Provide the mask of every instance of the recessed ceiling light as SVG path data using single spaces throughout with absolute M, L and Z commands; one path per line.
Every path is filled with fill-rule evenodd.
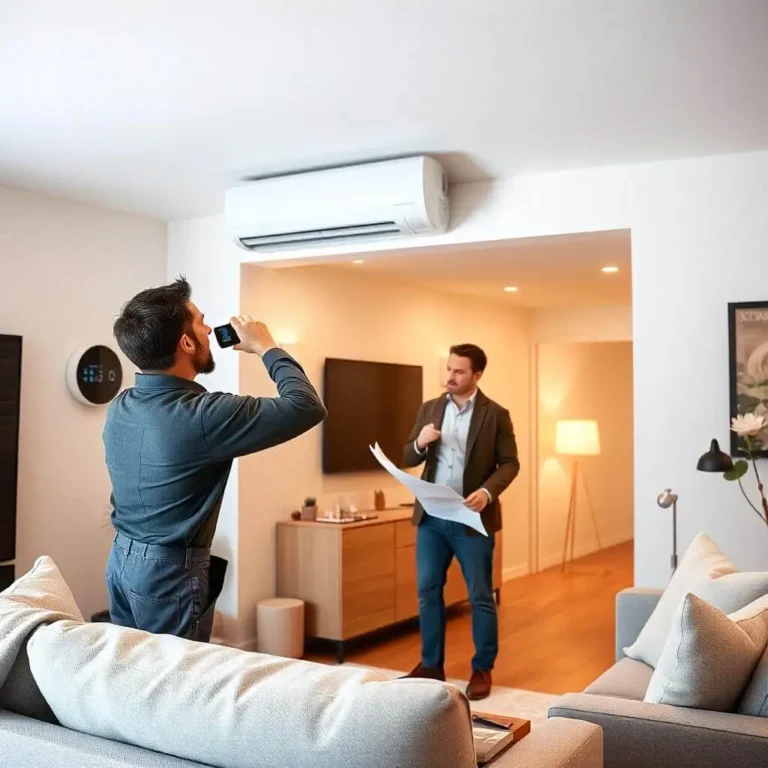
M 611 274 L 618 273 L 620 269 L 616 266 L 605 266 L 602 268 L 602 272 L 607 274 Z
M 517 286 L 506 286 L 505 288 L 504 286 L 504 291 L 508 293 L 515 293 L 519 290 Z
M 352 263 L 356 265 L 359 265 L 364 263 L 364 260 L 362 259 L 357 259 L 352 261 Z

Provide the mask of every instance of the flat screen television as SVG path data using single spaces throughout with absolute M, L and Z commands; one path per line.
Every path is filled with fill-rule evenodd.
M 397 465 L 401 467 L 403 449 L 423 400 L 423 368 L 418 366 L 336 359 L 326 359 L 324 373 L 324 400 L 328 413 L 323 432 L 323 471 L 327 474 L 349 473 L 382 469 L 370 452 L 369 446 L 378 442 L 385 454 Z
M 21 337 L 15 336 L 0 335 L 0 562 L 15 559 L 17 487 L 19 422 L 21 379 L 21 354 L 22 342 Z

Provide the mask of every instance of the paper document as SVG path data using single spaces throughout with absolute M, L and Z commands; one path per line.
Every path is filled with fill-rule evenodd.
M 463 498 L 452 489 L 446 486 L 434 484 L 415 477 L 396 467 L 377 444 L 369 449 L 385 470 L 406 487 L 419 501 L 427 513 L 437 518 L 461 523 L 470 527 L 484 535 L 488 535 L 479 514 L 466 507 Z

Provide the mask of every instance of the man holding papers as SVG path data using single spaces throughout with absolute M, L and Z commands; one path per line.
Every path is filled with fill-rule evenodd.
M 420 625 L 422 637 L 422 660 L 408 676 L 445 680 L 444 666 L 446 619 L 443 591 L 449 566 L 454 556 L 458 559 L 467 585 L 472 608 L 472 623 L 475 652 L 467 695 L 472 701 L 487 697 L 491 690 L 491 674 L 498 651 L 498 628 L 492 581 L 494 534 L 502 528 L 498 498 L 520 472 L 516 443 L 509 412 L 485 396 L 477 387 L 487 364 L 486 354 L 476 345 L 462 344 L 451 348 L 448 363 L 447 394 L 423 404 L 405 448 L 405 466 L 414 467 L 426 462 L 422 478 L 431 483 L 447 486 L 461 495 L 467 508 L 479 517 L 487 536 L 463 523 L 431 516 L 417 500 L 412 523 L 417 526 L 417 573 Z

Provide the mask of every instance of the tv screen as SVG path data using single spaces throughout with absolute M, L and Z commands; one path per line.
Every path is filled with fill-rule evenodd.
M 0 335 L 0 561 L 15 559 L 17 485 L 19 414 L 21 376 L 21 337 Z
M 381 468 L 368 447 L 378 442 L 385 454 L 398 466 L 402 465 L 403 448 L 423 400 L 423 371 L 421 366 L 404 365 L 335 359 L 326 359 L 324 375 L 324 401 L 329 414 L 324 424 L 323 455 L 323 471 L 328 474 L 376 470 Z

